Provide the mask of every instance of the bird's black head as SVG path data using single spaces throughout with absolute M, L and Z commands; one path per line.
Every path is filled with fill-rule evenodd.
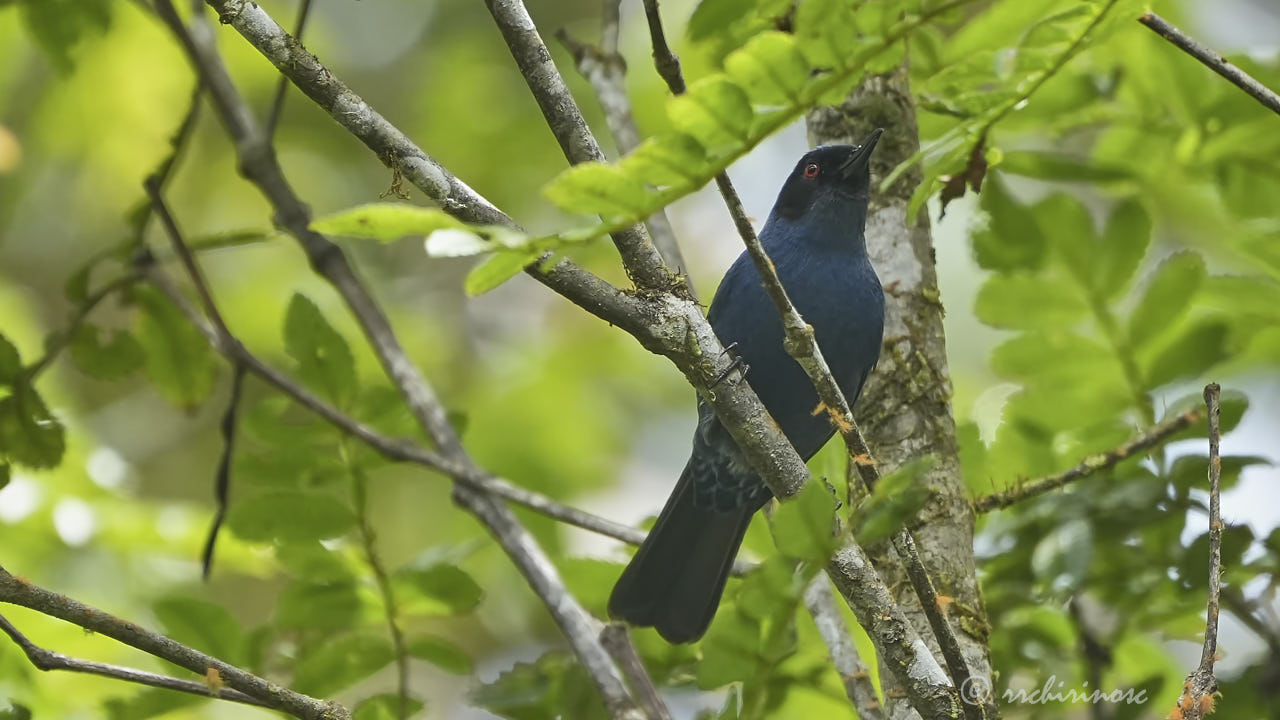
M 864 209 L 870 192 L 870 157 L 883 131 L 878 127 L 859 145 L 830 145 L 817 147 L 802 157 L 786 180 L 774 210 L 785 218 L 795 219 L 818 207 L 838 208 L 851 203 Z

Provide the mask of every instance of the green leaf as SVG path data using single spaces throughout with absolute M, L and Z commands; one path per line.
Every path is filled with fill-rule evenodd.
M 343 634 L 303 657 L 298 662 L 294 678 L 294 689 L 305 694 L 322 697 L 331 695 L 358 682 L 382 669 L 394 659 L 394 653 L 389 641 L 379 634 L 372 633 Z
M 799 41 L 799 45 L 811 65 L 817 68 L 844 67 L 850 62 L 849 51 L 854 48 L 860 32 L 850 2 L 846 0 L 806 0 L 795 9 L 794 32 Z
M 586 609 L 601 617 L 605 617 L 609 596 L 623 569 L 622 563 L 584 557 L 566 557 L 557 559 L 556 564 L 568 589 Z
M 1075 288 L 1059 280 L 1019 273 L 1006 275 L 998 274 L 990 276 L 980 289 L 975 304 L 975 312 L 979 320 L 993 327 L 1011 329 L 1033 329 L 1043 327 L 1070 327 L 1076 325 L 1090 311 L 1086 301 Z
M 1001 344 L 993 351 L 990 364 L 993 371 L 1000 377 L 1036 385 L 1086 386 L 1102 377 L 1123 378 L 1123 369 L 1114 353 L 1097 342 L 1066 330 L 1047 329 L 1041 331 L 1024 333 Z M 1045 328 L 1053 328 L 1052 324 L 1046 323 Z
M 1206 276 L 1205 264 L 1202 258 L 1194 252 L 1184 251 L 1172 255 L 1163 261 L 1148 284 L 1145 292 L 1130 316 L 1128 330 L 1130 342 L 1136 347 L 1143 346 L 1172 326 L 1185 312 Z
M 147 688 L 126 697 L 108 699 L 102 704 L 107 720 L 143 720 L 172 713 L 176 710 L 192 706 L 205 700 L 197 696 L 176 692 L 167 689 Z M 0 711 L 0 720 L 9 720 L 2 711 Z
M 275 622 L 282 630 L 318 630 L 333 631 L 351 628 L 358 618 L 363 604 L 353 580 L 328 583 L 294 582 L 287 586 L 280 596 L 277 605 Z
M 263 494 L 238 502 L 232 508 L 228 518 L 228 527 L 241 538 L 253 541 L 266 541 L 277 539 L 283 542 L 316 540 L 337 537 L 349 531 L 355 525 L 355 516 L 348 507 L 332 495 L 317 492 L 277 491 Z
M 19 354 L 16 347 L 2 334 L 0 334 L 0 384 L 9 385 L 17 381 L 22 375 L 23 369 Z
M 145 365 L 149 377 L 163 397 L 189 411 L 204 402 L 212 391 L 217 370 L 217 358 L 204 336 L 188 322 L 181 312 L 160 293 L 150 288 L 139 286 L 132 289 L 132 297 L 138 308 L 135 331 L 138 341 L 146 355 Z
M 697 668 L 698 687 L 705 690 L 721 687 L 729 683 L 745 681 L 753 677 L 760 661 L 761 627 L 759 621 L 749 617 L 732 606 L 721 608 L 702 643 L 703 657 Z
M 1134 172 L 1122 167 L 1099 165 L 1087 159 L 1050 151 L 1008 151 L 1003 154 L 999 167 L 1002 172 L 1045 180 L 1068 182 L 1088 182 L 1099 183 L 1119 181 L 1133 178 Z
M 402 607 L 403 612 L 431 615 L 455 615 L 468 612 L 478 606 L 483 596 L 483 591 L 471 576 L 457 566 L 441 564 L 424 569 L 406 568 L 393 573 L 393 582 L 403 600 Z
M 11 480 L 11 465 L 0 461 L 0 490 L 2 490 L 8 485 Z
M 51 413 L 34 387 L 22 381 L 14 386 L 10 395 L 0 399 L 0 455 L 10 463 L 36 469 L 46 469 L 56 467 L 62 459 L 65 449 L 65 434 L 63 426 Z
M 798 47 L 793 35 L 775 31 L 767 31 L 754 36 L 744 47 L 728 55 L 724 62 L 727 73 L 733 80 L 744 88 L 752 101 L 761 105 L 793 103 L 797 102 L 802 91 L 808 82 L 810 73 L 808 64 Z
M 104 34 L 108 28 L 111 17 L 111 3 L 107 0 L 34 0 L 21 4 L 23 18 L 29 30 L 41 48 L 60 71 L 69 72 L 73 67 L 73 51 L 85 40 L 91 36 Z
M 398 720 L 403 717 L 412 717 L 426 706 L 420 699 L 409 697 L 406 705 L 407 715 L 401 715 L 400 697 L 392 693 L 385 693 L 367 698 L 358 703 L 352 712 L 352 720 Z
M 540 251 L 531 251 L 527 253 L 517 252 L 504 252 L 495 254 L 487 258 L 477 265 L 468 273 L 465 283 L 466 293 L 472 297 L 492 290 L 523 271 L 527 267 L 538 260 Z
M 346 341 L 327 321 L 313 301 L 296 292 L 288 305 L 284 328 L 286 352 L 299 363 L 298 373 L 303 382 L 339 406 L 345 406 L 356 389 L 354 358 Z
M 299 542 L 288 542 L 280 544 L 276 549 L 277 560 L 297 578 L 318 583 L 329 583 L 353 578 L 355 573 L 339 552 L 327 548 L 316 540 Z
M 1078 588 L 1087 576 L 1092 559 L 1093 545 L 1092 527 L 1087 520 L 1078 518 L 1064 522 L 1045 535 L 1036 545 L 1031 557 L 1031 569 L 1039 579 L 1052 582 L 1056 589 Z
M 822 563 L 836 547 L 837 541 L 835 534 L 835 498 L 823 482 L 809 481 L 796 496 L 780 504 L 773 518 L 774 539 L 779 551 L 791 558 Z
M 1101 299 L 1110 299 L 1129 285 L 1146 252 L 1151 237 L 1151 220 L 1142 205 L 1135 199 L 1129 199 L 1117 206 L 1110 215 L 1103 233 L 1098 262 L 1099 270 L 1095 277 L 1095 287 Z
M 1220 430 L 1224 435 L 1238 426 L 1249 406 L 1248 397 L 1240 391 L 1227 388 L 1222 390 L 1220 401 Z M 1193 392 L 1169 403 L 1160 419 L 1161 422 L 1194 408 L 1203 408 L 1204 400 L 1201 392 Z M 1171 437 L 1170 442 L 1188 439 L 1202 439 L 1207 437 L 1207 421 L 1203 419 L 1197 423 Z
M 1271 278 L 1259 276 L 1254 277 L 1248 276 L 1214 275 L 1207 278 L 1204 282 L 1198 298 L 1200 303 L 1220 310 L 1234 316 L 1244 316 L 1257 317 L 1269 324 L 1280 324 L 1280 283 Z
M 244 664 L 246 647 L 244 634 L 240 625 L 227 609 L 211 602 L 187 597 L 171 597 L 156 601 L 152 606 L 152 610 L 168 636 L 177 641 L 196 648 L 233 665 Z
M 979 205 L 988 215 L 988 228 L 973 234 L 973 249 L 976 261 L 984 269 L 1006 272 L 1019 269 L 1038 269 L 1043 263 L 1046 241 L 1031 209 L 1015 200 L 1008 192 L 998 175 L 992 175 L 984 184 Z
M 674 134 L 648 138 L 619 162 L 619 166 L 629 175 L 655 187 L 681 186 L 700 181 L 700 175 L 707 172 L 708 162 L 705 149 L 693 137 L 683 134 Z
M 695 138 L 704 146 L 711 150 L 743 146 L 749 142 L 753 113 L 747 94 L 742 88 L 724 76 L 711 76 L 702 79 L 690 86 L 686 94 L 673 97 L 668 101 L 668 115 L 674 127 L 679 131 Z
M 577 164 L 556 177 L 544 189 L 544 194 L 558 206 L 567 211 L 585 215 L 599 215 L 610 217 L 643 214 L 650 200 L 650 191 L 638 180 L 622 170 L 619 166 L 596 162 Z
M 879 480 L 876 484 L 871 495 L 860 504 L 853 514 L 850 524 L 860 545 L 869 546 L 887 538 L 900 528 L 921 509 L 930 496 L 929 491 L 920 481 L 936 464 L 936 459 L 932 454 L 912 459 Z
M 606 720 L 610 717 L 601 703 L 599 696 L 578 661 L 566 651 L 552 651 L 543 655 L 534 663 L 520 662 L 501 674 L 492 682 L 480 685 L 470 693 L 470 702 L 500 717 L 512 720 L 557 720 L 565 717 L 566 708 L 572 708 L 572 720 Z
M 1196 377 L 1229 356 L 1226 340 L 1229 333 L 1227 323 L 1220 321 L 1205 321 L 1188 327 L 1162 346 L 1140 356 L 1140 362 L 1142 366 L 1147 387 L 1155 388 L 1180 379 Z
M 1085 288 L 1092 289 L 1097 246 L 1096 233 L 1092 219 L 1083 204 L 1074 197 L 1063 193 L 1058 193 L 1048 197 L 1036 205 L 1034 210 L 1043 234 L 1079 284 Z
M 81 371 L 90 376 L 105 380 L 122 379 L 143 366 L 147 357 L 142 347 L 130 332 L 123 329 L 117 329 L 111 332 L 109 340 L 104 344 L 100 336 L 101 328 L 86 321 L 78 327 L 72 336 L 69 347 L 72 360 Z
M 461 675 L 469 675 L 473 670 L 473 663 L 469 655 L 460 647 L 448 639 L 433 635 L 419 635 L 409 641 L 408 649 L 411 656 L 425 660 L 450 673 Z
M 393 242 L 410 235 L 428 235 L 440 229 L 468 229 L 465 224 L 440 210 L 399 203 L 371 203 L 335 213 L 313 221 L 309 228 L 322 233 L 365 239 L 370 239 L 385 243 Z
M 69 276 L 64 285 L 64 296 L 72 303 L 78 305 L 85 303 L 88 297 L 89 290 L 90 274 L 95 264 L 92 260 L 84 264 Z

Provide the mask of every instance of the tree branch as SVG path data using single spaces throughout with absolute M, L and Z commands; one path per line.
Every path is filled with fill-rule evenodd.
M 833 664 L 860 720 L 885 720 L 884 709 L 871 679 L 868 667 L 861 660 L 850 636 L 850 632 L 836 605 L 827 576 L 819 574 L 806 590 L 804 598 L 805 604 L 829 652 Z
M 1147 12 L 1139 17 L 1138 21 L 1248 94 L 1273 112 L 1280 115 L 1280 95 L 1273 91 L 1239 68 L 1228 61 L 1221 55 L 1187 35 L 1155 13 Z
M 1220 385 L 1211 383 L 1204 388 L 1203 395 L 1208 415 L 1209 468 L 1208 475 L 1210 490 L 1209 519 L 1209 596 L 1207 606 L 1205 637 L 1199 666 L 1187 676 L 1175 712 L 1183 720 L 1199 720 L 1214 711 L 1214 695 L 1218 689 L 1218 682 L 1214 674 L 1214 666 L 1217 655 L 1217 641 L 1221 591 L 1221 546 L 1223 525 L 1220 513 L 1221 460 L 1220 453 Z
M 623 671 L 649 717 L 653 720 L 672 720 L 672 715 L 654 684 L 635 649 L 625 625 L 614 623 L 608 623 L 601 632 L 601 641 L 617 664 Z
M 289 83 L 288 78 L 281 76 L 278 81 L 275 93 L 265 125 L 264 131 L 268 138 L 273 138 L 281 115 Z M 295 25 L 293 36 L 300 42 L 308 20 L 313 0 L 301 0 Z
M 175 678 L 126 667 L 73 658 L 35 645 L 2 615 L 0 615 L 0 630 L 9 636 L 23 651 L 33 666 L 42 671 L 62 670 L 95 675 L 133 683 L 249 705 L 269 708 L 273 706 L 249 695 L 231 689 L 215 690 L 206 683 Z
M 359 280 L 342 250 L 309 226 L 310 214 L 285 178 L 268 139 L 254 121 L 251 112 L 235 88 L 219 56 L 203 13 L 188 28 L 168 0 L 156 0 L 157 12 L 180 41 L 206 85 L 214 105 L 235 144 L 242 174 L 260 189 L 275 210 L 277 223 L 297 239 L 314 270 L 328 281 L 344 299 L 387 374 L 418 421 L 450 463 L 472 475 L 483 472 L 470 460 L 432 389 L 405 352 L 383 312 Z M 454 500 L 482 521 L 545 604 L 594 683 L 611 715 L 616 718 L 638 718 L 642 716 L 597 637 L 599 623 L 569 594 L 550 559 L 502 501 L 463 483 L 454 483 Z M 240 344 L 229 337 L 218 343 L 229 348 Z M 214 330 L 221 336 L 225 326 Z
M 486 0 L 486 4 L 525 80 L 540 108 L 548 126 L 571 164 L 595 161 L 603 162 L 605 158 L 528 13 L 521 0 Z M 638 225 L 612 235 L 628 273 L 640 287 L 652 290 L 670 290 L 673 284 L 673 279 L 642 226 Z
M 983 496 L 974 501 L 975 512 L 984 513 L 1008 507 L 1022 501 L 1059 488 L 1112 467 L 1127 459 L 1158 446 L 1180 431 L 1197 423 L 1205 417 L 1206 411 L 1202 408 L 1193 408 L 1164 421 L 1113 450 L 1088 456 L 1075 466 L 1060 473 L 1024 482 L 1003 491 Z
M 206 676 L 213 672 L 229 688 L 256 700 L 259 705 L 280 710 L 303 720 L 344 720 L 350 718 L 350 712 L 336 702 L 327 702 L 292 691 L 159 634 L 18 578 L 0 566 L 0 602 L 21 606 L 71 623 L 85 629 L 108 637 L 184 668 L 200 676 Z M 137 677 L 119 678 L 151 685 L 156 683 L 142 681 L 142 673 Z M 3 628 L 19 645 L 23 645 L 9 628 Z M 245 702 L 237 697 L 227 697 L 235 702 Z M 189 689 L 171 687 L 186 692 L 194 692 Z M 110 667 L 93 664 L 100 669 Z M 81 670 L 106 675 L 102 672 Z M 209 692 L 195 694 L 213 695 Z

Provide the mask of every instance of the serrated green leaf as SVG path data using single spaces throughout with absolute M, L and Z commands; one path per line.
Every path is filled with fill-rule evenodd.
M 425 569 L 407 568 L 396 571 L 392 579 L 402 601 L 402 612 L 430 615 L 454 615 L 468 612 L 478 606 L 483 596 L 483 590 L 470 575 L 455 565 L 440 564 Z
M 291 299 L 287 310 L 284 327 L 285 348 L 288 354 L 298 362 L 298 375 L 304 383 L 339 406 L 344 406 L 356 390 L 356 380 L 354 358 L 346 341 L 326 320 L 313 301 L 296 292 Z
M 1042 265 L 1045 252 L 1046 241 L 1031 209 L 1015 200 L 1008 192 L 998 175 L 993 175 L 984 183 L 979 206 L 988 214 L 988 228 L 973 235 L 973 250 L 976 261 L 984 269 L 1006 272 L 1019 269 L 1037 269 Z
M 401 203 L 370 203 L 346 210 L 314 220 L 309 228 L 318 232 L 349 237 L 375 240 L 386 243 L 393 242 L 407 236 L 428 235 L 435 231 L 448 228 L 467 229 L 465 224 L 440 210 Z
M 1018 273 L 1007 275 L 998 274 L 990 276 L 980 289 L 975 302 L 975 313 L 979 320 L 993 327 L 1009 329 L 1033 329 L 1046 326 L 1069 327 L 1076 325 L 1089 312 L 1089 306 L 1078 290 L 1059 280 Z
M 273 491 L 242 500 L 232 506 L 227 523 L 229 528 L 243 539 L 254 541 L 268 541 L 277 539 L 283 542 L 316 540 L 337 537 L 354 527 L 355 517 L 351 510 L 334 496 L 322 492 Z
M 16 347 L 2 334 L 0 334 L 0 384 L 8 385 L 14 383 L 21 377 L 23 369 L 19 354 Z
M 1151 237 L 1151 220 L 1140 202 L 1133 198 L 1123 202 L 1114 209 L 1108 219 L 1102 236 L 1095 285 L 1101 299 L 1110 299 L 1129 285 L 1145 254 Z
M 824 483 L 810 480 L 795 497 L 781 503 L 773 519 L 774 538 L 779 551 L 791 558 L 818 563 L 825 562 L 826 558 L 836 547 L 835 527 L 834 523 L 836 500 Z
M 1082 287 L 1092 288 L 1097 245 L 1095 228 L 1088 211 L 1078 199 L 1064 193 L 1056 193 L 1036 204 L 1034 212 L 1042 233 L 1058 256 L 1065 264 L 1071 274 Z
M 1149 282 L 1141 299 L 1129 318 L 1128 331 L 1130 342 L 1136 347 L 1143 346 L 1172 326 L 1187 310 L 1206 275 L 1204 260 L 1197 254 L 1187 251 L 1174 254 L 1162 262 Z
M 1228 357 L 1226 342 L 1229 332 L 1227 323 L 1219 321 L 1205 321 L 1188 327 L 1159 347 L 1140 355 L 1140 360 L 1147 388 L 1154 388 L 1179 379 L 1196 378 L 1214 365 Z
M 859 543 L 864 546 L 872 545 L 887 538 L 900 528 L 921 509 L 929 497 L 929 490 L 920 482 L 924 475 L 936 465 L 936 459 L 932 454 L 922 457 L 914 458 L 880 479 L 876 484 L 871 495 L 860 504 L 853 514 L 850 522 Z
M 212 391 L 217 370 L 217 358 L 204 336 L 190 324 L 178 309 L 157 291 L 144 287 L 135 287 L 131 293 L 138 310 L 135 325 L 136 337 L 146 356 L 145 365 L 149 378 L 163 397 L 184 409 L 191 410 L 203 403 Z
M 409 641 L 408 646 L 409 654 L 413 656 L 427 661 L 451 673 L 461 675 L 469 675 L 473 670 L 473 663 L 469 655 L 460 647 L 448 639 L 439 636 L 423 634 L 415 637 Z
M 315 540 L 310 541 L 281 543 L 276 549 L 276 555 L 281 564 L 295 577 L 315 583 L 332 583 L 353 578 L 355 573 L 339 552 L 331 550 Z
M 289 584 L 281 594 L 277 603 L 275 621 L 278 627 L 286 630 L 331 631 L 349 629 L 355 624 L 363 605 L 354 580 L 327 583 L 297 582 Z
M 111 332 L 109 340 L 104 344 L 100 336 L 101 328 L 85 321 L 75 331 L 70 341 L 69 348 L 72 360 L 81 371 L 90 376 L 105 380 L 122 379 L 144 365 L 146 356 L 143 348 L 128 330 L 116 329 Z
M 294 677 L 294 689 L 299 692 L 322 697 L 331 695 L 354 684 L 380 670 L 394 659 L 394 653 L 389 641 L 380 635 L 371 633 L 341 635 L 300 659 Z
M 152 606 L 153 612 L 170 638 L 203 651 L 219 659 L 234 665 L 241 665 L 245 659 L 245 637 L 240 625 L 226 608 L 207 601 L 186 597 L 169 597 L 155 602 Z
M 406 698 L 405 713 L 401 713 L 401 699 L 397 694 L 385 693 L 367 698 L 359 702 L 352 711 L 352 720 L 399 720 L 404 717 L 412 717 L 422 710 L 426 706 L 420 699 L 412 697 Z
M 643 214 L 649 202 L 651 193 L 640 180 L 623 171 L 620 166 L 595 162 L 577 164 L 559 175 L 544 188 L 544 194 L 559 207 L 571 213 L 609 217 Z
M 705 173 L 708 162 L 705 149 L 693 137 L 683 134 L 672 134 L 647 139 L 620 161 L 619 165 L 625 173 L 655 187 L 685 185 L 698 180 L 700 174 Z
M 746 92 L 734 82 L 723 76 L 709 76 L 693 84 L 684 95 L 672 97 L 668 102 L 668 115 L 674 127 L 679 131 L 691 136 L 708 149 L 715 150 L 742 146 L 749 142 L 751 125 L 754 114 Z
M 465 292 L 471 296 L 480 295 L 493 289 L 519 274 L 527 267 L 538 260 L 540 251 L 531 251 L 527 253 L 515 252 L 507 252 L 497 253 L 487 258 L 478 264 L 469 272 L 465 281 Z
M 469 698 L 471 702 L 500 717 L 512 720 L 557 720 L 564 717 L 566 708 L 573 708 L 573 720 L 608 720 L 610 716 L 605 710 L 596 691 L 578 661 L 571 655 L 562 651 L 552 651 L 541 656 L 535 663 L 519 662 L 510 669 L 501 673 L 493 682 L 482 684 L 471 691 Z
M 62 459 L 65 449 L 65 434 L 63 426 L 51 413 L 34 387 L 24 381 L 12 386 L 12 394 L 0 399 L 0 455 L 13 464 L 36 469 L 44 469 L 56 467 Z
M 726 72 L 738 84 L 744 88 L 752 101 L 760 105 L 782 104 L 788 102 L 797 103 L 801 92 L 807 84 L 810 76 L 810 68 L 792 35 L 775 31 L 766 31 L 755 36 L 742 48 L 728 55 L 724 63 Z

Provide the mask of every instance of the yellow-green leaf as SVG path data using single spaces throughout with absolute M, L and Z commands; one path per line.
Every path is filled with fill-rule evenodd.
M 392 242 L 409 235 L 426 235 L 443 228 L 466 228 L 465 224 L 440 210 L 401 203 L 371 203 L 339 212 L 313 221 L 309 228 L 323 233 L 388 242 Z

